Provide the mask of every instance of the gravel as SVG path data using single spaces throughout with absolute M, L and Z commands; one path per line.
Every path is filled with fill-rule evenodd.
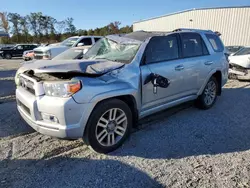
M 139 187 L 250 187 L 250 118 L 249 109 L 250 83 L 230 80 L 224 88 L 222 96 L 218 98 L 216 104 L 212 109 L 205 111 L 195 109 L 191 103 L 187 103 L 176 108 L 171 109 L 146 118 L 139 122 L 139 126 L 121 148 L 108 155 L 98 154 L 88 149 L 81 139 L 71 141 L 54 138 L 34 132 L 20 117 L 16 109 L 15 101 L 0 103 L 0 187 Z

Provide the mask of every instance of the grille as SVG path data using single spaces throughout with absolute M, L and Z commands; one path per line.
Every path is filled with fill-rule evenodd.
M 43 54 L 45 52 L 39 51 L 34 51 L 35 54 Z
M 34 95 L 35 95 L 34 84 L 33 82 L 21 76 L 20 76 L 19 80 L 20 84 L 20 86 Z
M 43 59 L 43 56 L 34 56 L 34 59 L 40 60 L 38 59 Z

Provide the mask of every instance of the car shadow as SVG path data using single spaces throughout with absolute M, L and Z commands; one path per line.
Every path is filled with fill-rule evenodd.
M 12 160 L 8 159 L 0 161 L 0 186 L 3 187 L 49 187 L 57 188 L 68 187 L 84 187 L 109 188 L 134 187 L 138 188 L 151 187 L 164 187 L 159 183 L 147 174 L 136 168 L 116 160 L 92 160 L 85 158 L 74 158 L 59 157 L 45 160 L 43 159 L 38 160 L 28 159 Z
M 212 155 L 226 153 L 245 151 L 250 149 L 250 115 L 249 111 L 250 105 L 250 88 L 224 88 L 221 98 L 219 96 L 216 103 L 210 110 L 200 110 L 192 107 L 181 111 L 175 114 L 170 117 L 166 115 L 167 111 L 148 117 L 151 119 L 150 126 L 146 126 L 132 135 L 127 143 L 120 149 L 115 151 L 110 155 L 119 156 L 136 156 L 144 158 L 157 159 L 157 158 L 162 159 L 181 158 L 202 155 Z

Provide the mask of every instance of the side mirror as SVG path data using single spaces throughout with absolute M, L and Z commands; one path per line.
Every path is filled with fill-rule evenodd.
M 87 48 L 83 50 L 83 54 L 86 54 L 88 50 Z
M 78 43 L 77 45 L 78 47 L 83 46 L 84 46 L 84 45 L 83 41 L 82 43 Z
M 170 85 L 170 81 L 166 78 L 162 76 L 155 74 L 154 73 L 154 77 L 152 81 L 151 81 L 153 85 L 157 87 L 157 86 L 162 88 L 166 88 Z
M 150 82 L 153 84 L 153 91 L 155 95 L 157 92 L 157 87 L 166 88 L 170 85 L 170 80 L 164 77 L 157 74 L 151 73 L 145 80 L 144 84 L 146 84 Z

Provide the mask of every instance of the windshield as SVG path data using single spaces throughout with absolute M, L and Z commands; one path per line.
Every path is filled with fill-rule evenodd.
M 61 53 L 52 59 L 55 60 L 67 60 L 78 59 L 82 58 L 83 54 L 83 49 L 71 48 Z
M 250 47 L 246 48 L 243 48 L 238 51 L 234 54 L 234 56 L 245 55 L 249 55 L 250 53 Z
M 114 41 L 107 38 L 104 38 L 100 40 L 84 55 L 85 60 L 86 59 L 92 59 L 90 60 L 99 59 L 104 59 L 112 61 L 120 62 L 125 63 L 130 63 L 136 54 L 138 50 L 140 45 L 138 44 L 120 44 Z
M 70 47 L 80 38 L 78 37 L 72 37 L 70 38 L 69 38 L 65 40 L 61 43 L 62 46 L 66 46 Z

